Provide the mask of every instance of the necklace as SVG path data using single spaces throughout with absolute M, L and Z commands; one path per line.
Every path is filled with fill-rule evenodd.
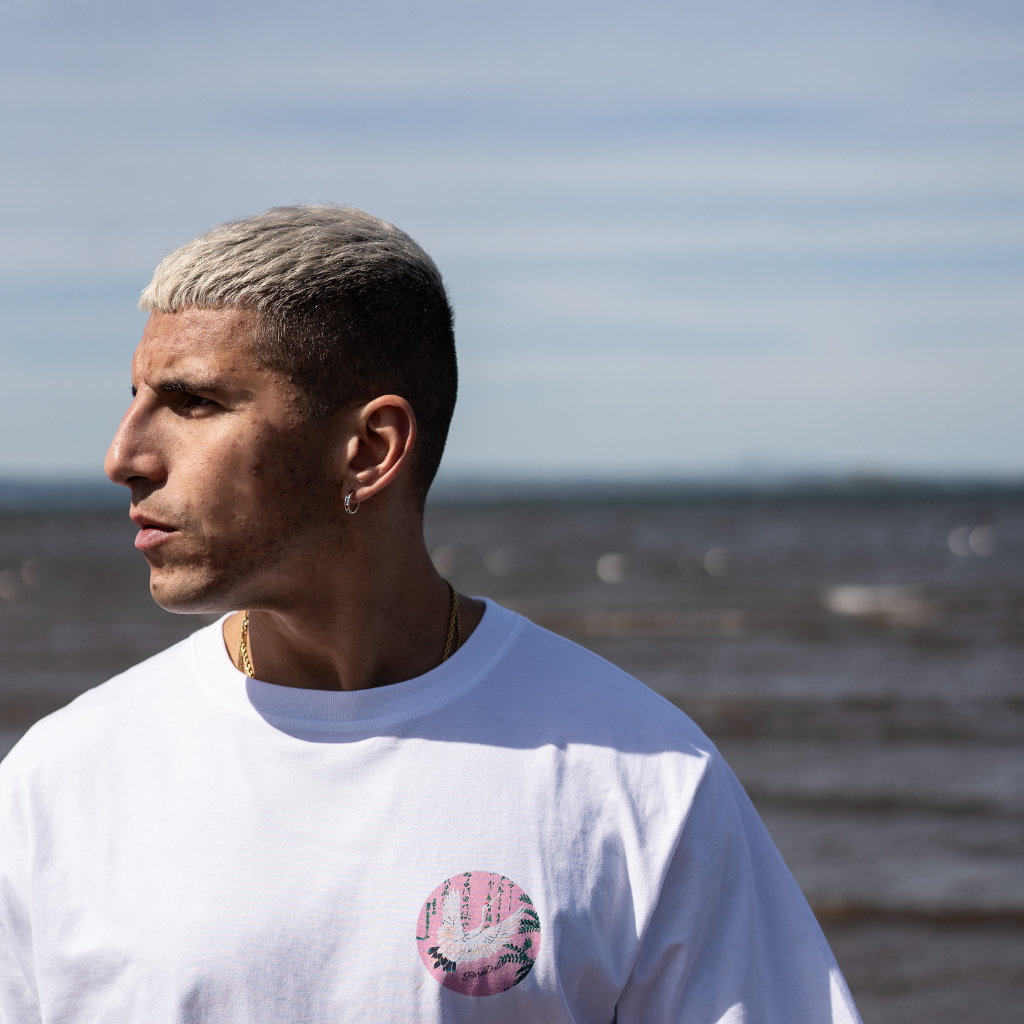
M 451 595 L 451 608 L 448 632 L 442 662 L 446 661 L 451 655 L 461 647 L 461 622 L 458 595 L 453 585 L 446 578 L 445 580 Z M 453 639 L 456 643 L 453 651 Z
M 451 595 L 451 607 L 449 624 L 442 662 L 446 661 L 451 655 L 461 647 L 461 621 L 458 595 L 453 585 L 445 579 Z M 237 668 L 249 678 L 255 678 L 254 670 L 249 649 L 249 612 L 247 609 L 243 614 L 237 662 Z
M 248 678 L 255 678 L 254 671 L 250 657 L 248 647 L 249 621 L 249 613 L 248 610 L 244 612 L 241 630 L 237 666 Z

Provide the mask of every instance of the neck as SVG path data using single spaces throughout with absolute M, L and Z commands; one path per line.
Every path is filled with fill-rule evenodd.
M 433 567 L 424 543 L 420 523 L 386 523 L 385 509 L 368 505 L 363 520 L 349 519 L 333 550 L 320 542 L 283 575 L 268 598 L 254 599 L 249 608 L 248 649 L 256 678 L 275 684 L 309 689 L 357 690 L 399 682 L 424 674 L 442 662 L 450 623 L 451 591 Z M 464 642 L 483 616 L 483 603 L 459 595 L 462 638 Z M 224 643 L 233 662 L 237 664 L 243 615 L 240 610 L 224 621 Z

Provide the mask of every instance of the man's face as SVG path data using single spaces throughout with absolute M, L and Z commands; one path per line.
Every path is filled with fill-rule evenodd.
M 314 555 L 329 486 L 323 439 L 302 414 L 296 389 L 281 376 L 258 366 L 249 353 L 255 320 L 243 310 L 192 310 L 171 314 L 152 314 L 132 361 L 133 398 L 107 454 L 105 468 L 109 478 L 132 489 L 131 518 L 141 528 L 135 543 L 151 566 L 151 592 L 161 607 L 178 612 L 224 611 L 269 599 L 274 604 L 280 579 Z

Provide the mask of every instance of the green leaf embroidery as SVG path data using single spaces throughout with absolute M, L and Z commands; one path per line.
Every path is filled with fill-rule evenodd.
M 523 940 L 522 946 L 517 946 L 513 943 L 507 943 L 502 947 L 511 951 L 511 952 L 500 955 L 497 966 L 501 967 L 510 963 L 519 964 L 513 983 L 513 986 L 521 982 L 530 972 L 534 964 L 534 960 L 529 955 L 529 951 L 532 947 L 532 939 L 528 937 Z

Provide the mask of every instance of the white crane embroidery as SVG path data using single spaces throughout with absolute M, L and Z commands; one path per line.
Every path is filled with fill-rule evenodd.
M 486 919 L 490 908 L 486 903 L 481 910 L 481 918 L 479 926 L 468 931 L 464 930 L 460 915 L 461 909 L 459 890 L 452 888 L 443 897 L 441 920 L 438 930 L 438 944 L 427 951 L 435 961 L 435 967 L 441 967 L 447 972 L 454 971 L 459 964 L 488 958 L 496 953 L 516 934 L 525 908 L 520 908 L 496 924 L 488 924 Z

